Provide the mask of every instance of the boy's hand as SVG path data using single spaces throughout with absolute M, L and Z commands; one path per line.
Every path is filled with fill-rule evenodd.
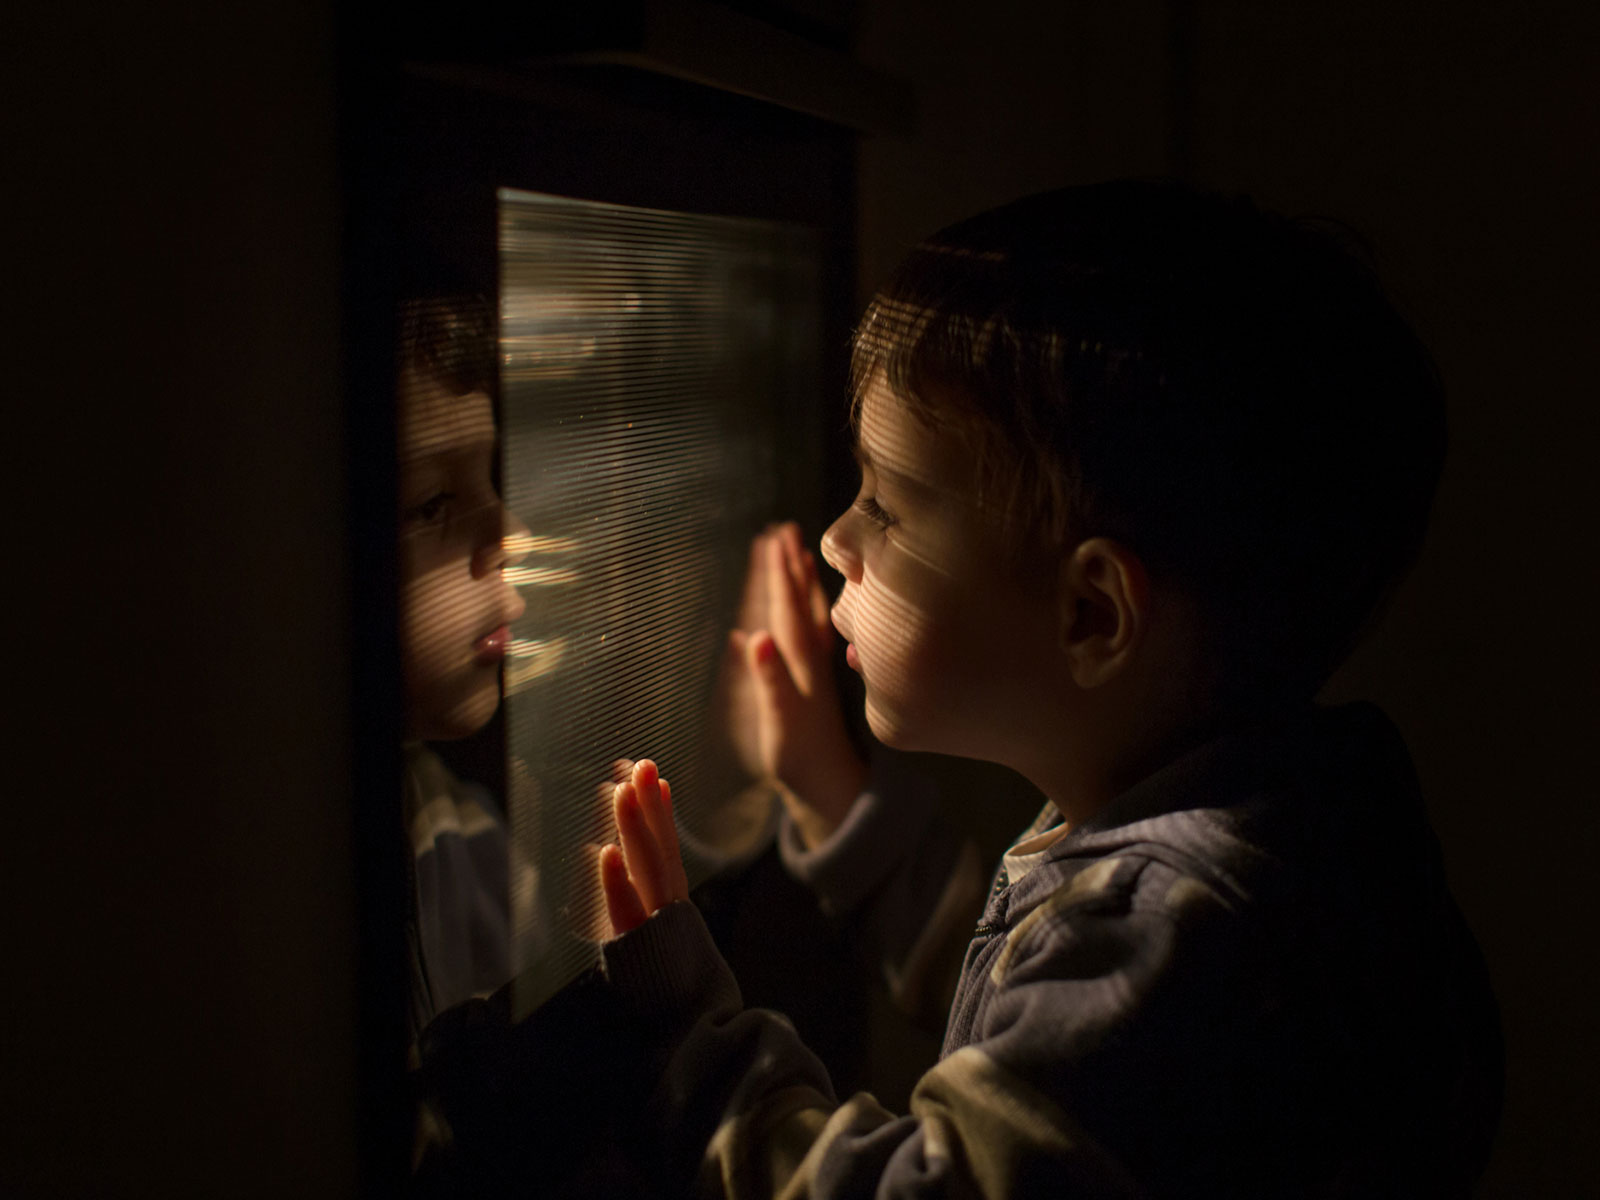
M 656 765 L 646 758 L 633 765 L 630 780 L 617 784 L 613 794 L 614 813 L 622 845 L 605 845 L 599 856 L 599 874 L 613 937 L 622 935 L 644 923 L 652 914 L 674 901 L 688 898 L 689 891 L 672 815 L 670 785 L 658 775 Z
M 758 771 L 775 781 L 805 844 L 815 847 L 838 827 L 865 785 L 867 773 L 848 738 L 834 683 L 832 655 L 835 633 L 829 615 L 829 602 L 818 577 L 815 557 L 802 544 L 798 525 L 789 522 L 760 535 L 753 545 L 742 627 L 731 635 L 732 648 L 742 657 L 753 699 L 754 739 L 744 738 Z

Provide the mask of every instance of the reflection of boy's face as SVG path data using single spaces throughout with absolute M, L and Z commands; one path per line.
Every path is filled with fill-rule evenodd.
M 524 532 L 506 512 L 491 480 L 496 433 L 490 399 L 480 391 L 458 396 L 437 381 L 409 369 L 402 372 L 399 385 L 400 613 L 402 665 L 406 700 L 406 733 L 409 738 L 438 739 L 465 737 L 485 725 L 499 703 L 500 669 L 509 637 L 506 626 L 523 612 L 524 602 L 502 576 L 509 559 L 503 541 L 507 533 Z
M 862 405 L 858 449 L 862 467 L 861 496 L 823 535 L 823 557 L 846 578 L 832 620 L 853 647 L 849 659 L 865 680 L 867 720 L 877 738 L 892 746 L 1008 761 L 1007 748 L 1022 735 L 1039 710 L 1029 699 L 1047 679 L 1057 640 L 1052 589 L 1023 579 L 1019 570 L 1006 561 L 999 519 L 978 507 L 972 453 L 957 433 L 924 425 L 897 399 L 881 376 L 870 385 Z

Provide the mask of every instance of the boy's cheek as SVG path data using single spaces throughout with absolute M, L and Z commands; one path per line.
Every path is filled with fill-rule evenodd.
M 867 682 L 886 693 L 917 690 L 917 678 L 938 667 L 941 626 L 937 595 L 918 587 L 913 572 L 863 578 L 856 604 L 846 616 L 847 626 L 855 637 Z
M 464 571 L 468 569 L 468 557 L 461 547 L 452 544 L 440 536 L 437 530 L 421 529 L 401 538 L 399 545 L 398 568 L 402 591 L 428 586 L 429 580 L 453 565 Z
M 856 614 L 858 589 L 857 585 L 847 582 L 839 592 L 831 607 L 830 616 L 836 628 L 843 627 L 841 633 L 845 630 L 853 630 Z
M 447 672 L 466 656 L 468 632 L 466 625 L 474 609 L 461 604 L 451 584 L 452 572 L 441 566 L 418 572 L 403 584 L 400 596 L 400 630 L 402 657 L 408 668 L 408 675 L 418 687 L 423 687 Z
M 960 589 L 959 566 L 943 548 L 925 541 L 905 542 L 887 547 L 863 576 L 863 591 L 872 596 L 877 606 L 890 610 L 894 620 L 936 619 L 949 611 Z

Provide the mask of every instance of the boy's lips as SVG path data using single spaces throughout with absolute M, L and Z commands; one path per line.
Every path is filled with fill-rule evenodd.
M 501 626 L 475 641 L 473 648 L 475 659 L 482 664 L 496 663 L 504 658 L 511 640 L 511 633 L 508 625 Z
M 830 619 L 836 630 L 846 643 L 845 661 L 853 670 L 860 671 L 859 657 L 850 632 L 839 618 L 839 610 L 836 605 L 830 612 Z

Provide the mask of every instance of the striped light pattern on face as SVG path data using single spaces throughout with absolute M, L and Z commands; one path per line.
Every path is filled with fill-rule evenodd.
M 535 866 L 512 901 L 516 1007 L 525 1012 L 592 963 L 602 913 L 592 847 L 616 839 L 607 799 L 616 759 L 649 756 L 671 782 L 692 883 L 729 852 L 708 831 L 761 828 L 771 808 L 766 796 L 756 822 L 728 819 L 741 782 L 722 753 L 713 706 L 714 682 L 738 605 L 750 538 L 777 513 L 785 431 L 795 412 L 819 405 L 820 240 L 809 230 L 775 223 L 648 210 L 503 189 L 499 196 L 503 493 L 507 507 L 528 530 L 507 578 L 527 602 L 505 662 L 512 852 Z
M 1024 700 L 1050 678 L 1057 620 L 1051 574 L 1028 569 L 1009 560 L 1004 513 L 983 504 L 969 438 L 959 429 L 931 424 L 895 393 L 881 373 L 868 380 L 861 402 L 857 454 L 861 470 L 860 495 L 822 537 L 823 556 L 845 581 L 833 608 L 833 624 L 852 645 L 852 660 L 865 686 L 865 716 L 874 735 L 889 746 L 1013 764 L 1027 744 L 1050 744 L 1053 731 L 1034 727 L 1045 707 Z

